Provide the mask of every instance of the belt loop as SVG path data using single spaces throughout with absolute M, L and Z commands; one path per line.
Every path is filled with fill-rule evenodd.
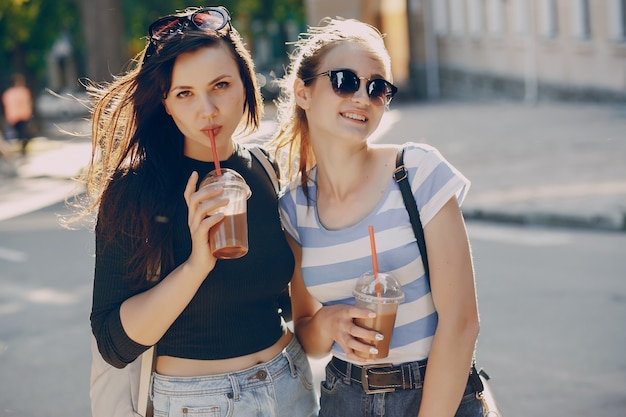
M 402 388 L 405 389 L 411 389 L 413 385 L 414 381 L 414 376 L 415 372 L 413 371 L 413 367 L 409 364 L 404 364 L 403 363 L 402 368 L 406 369 L 406 372 L 402 371 L 402 384 L 403 384 Z
M 419 362 L 415 362 L 415 364 L 412 368 L 412 374 L 415 379 L 416 383 L 416 385 L 423 385 L 424 381 L 423 375 L 424 377 L 426 370 L 426 363 L 422 361 L 417 361 Z
M 346 375 L 344 375 L 343 382 L 347 385 L 351 385 L 352 381 L 351 380 L 352 366 L 353 366 L 351 362 L 346 362 Z
M 240 399 L 240 388 L 237 380 L 232 374 L 228 374 L 228 377 L 230 381 L 232 389 L 233 389 L 233 397 L 234 401 L 239 401 Z
M 284 358 L 285 358 L 289 365 L 290 371 L 292 377 L 295 378 L 297 377 L 297 373 L 296 366 L 294 362 L 286 348 L 284 349 L 283 349 L 281 353 Z

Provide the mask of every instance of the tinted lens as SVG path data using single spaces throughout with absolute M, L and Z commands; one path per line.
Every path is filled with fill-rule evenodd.
M 160 19 L 156 21 L 150 26 L 149 31 L 150 37 L 155 40 L 161 40 L 161 39 L 177 32 L 181 27 L 181 22 L 179 17 L 172 17 L 174 16 Z
M 329 71 L 331 81 L 333 88 L 337 93 L 346 95 L 353 94 L 357 91 L 360 85 L 360 80 L 356 74 L 350 71 L 346 70 L 340 70 L 338 71 Z
M 197 28 L 204 30 L 210 29 L 214 30 L 218 30 L 223 28 L 227 24 L 227 19 L 225 15 L 216 10 L 202 10 L 194 13 L 191 17 L 192 22 L 194 23 Z
M 385 104 L 389 98 L 390 100 L 393 95 L 392 85 L 385 80 L 381 79 L 375 79 L 367 82 L 367 93 L 371 100 L 376 100 L 374 99 L 382 100 Z

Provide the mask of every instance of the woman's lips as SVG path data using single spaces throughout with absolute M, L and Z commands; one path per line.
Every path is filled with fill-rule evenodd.
M 215 138 L 219 133 L 221 131 L 221 127 L 217 126 L 213 126 L 209 127 L 206 127 L 201 129 L 201 130 L 207 137 L 211 138 L 211 137 Z

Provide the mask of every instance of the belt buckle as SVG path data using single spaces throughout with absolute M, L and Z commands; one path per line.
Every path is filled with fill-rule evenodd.
M 369 385 L 369 381 L 368 370 L 374 368 L 389 367 L 394 365 L 390 363 L 382 363 L 384 364 L 379 364 L 365 365 L 361 367 L 361 384 L 363 389 L 366 394 L 375 394 L 380 393 L 395 392 L 397 389 L 390 387 L 391 388 L 386 388 L 370 389 Z

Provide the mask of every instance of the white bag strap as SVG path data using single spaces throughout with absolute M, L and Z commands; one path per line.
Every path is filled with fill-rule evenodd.
M 147 415 L 149 399 L 149 391 L 151 375 L 154 368 L 153 366 L 154 362 L 154 345 L 147 350 L 147 351 L 142 354 L 141 367 L 138 394 L 138 412 L 142 417 L 146 417 Z
M 138 390 L 138 397 L 137 412 L 143 417 L 153 417 L 153 410 L 151 406 L 150 386 L 152 373 L 155 369 L 155 347 L 153 345 L 141 355 L 141 362 L 139 383 Z M 148 280 L 150 280 L 154 277 L 159 277 L 161 272 L 161 256 L 159 255 L 154 272 L 148 270 Z
M 263 166 L 271 180 L 277 194 L 280 189 L 278 178 L 275 170 L 273 165 L 269 160 L 266 154 L 257 146 L 251 146 L 247 148 L 252 154 Z

